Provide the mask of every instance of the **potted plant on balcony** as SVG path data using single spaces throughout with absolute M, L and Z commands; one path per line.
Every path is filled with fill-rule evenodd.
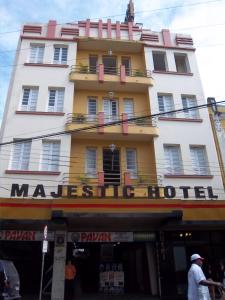
M 140 77 L 144 77 L 144 72 L 140 70 L 136 70 L 134 74 L 135 76 Z
M 86 118 L 84 114 L 74 114 L 72 118 L 72 121 L 76 123 L 85 123 Z
M 87 74 L 88 72 L 88 66 L 87 65 L 79 64 L 79 72 L 82 73 Z
M 77 176 L 76 179 L 83 185 L 88 185 L 90 182 L 90 178 L 89 178 L 85 175 L 81 176 Z

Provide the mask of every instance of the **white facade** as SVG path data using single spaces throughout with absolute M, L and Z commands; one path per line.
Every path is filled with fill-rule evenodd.
M 55 38 L 46 38 L 46 25 L 43 25 L 42 37 L 36 34 L 32 34 L 32 38 L 28 39 L 29 33 L 23 34 L 19 43 L 18 50 L 18 55 L 15 62 L 15 68 L 9 89 L 3 120 L 0 138 L 2 143 L 18 139 L 28 138 L 46 134 L 64 131 L 66 122 L 67 114 L 72 113 L 73 106 L 74 84 L 69 81 L 70 66 L 73 65 L 76 59 L 76 42 L 71 39 L 66 40 L 60 37 L 57 29 Z M 41 172 L 42 150 L 42 139 L 32 141 L 29 163 L 28 172 L 20 172 L 17 170 L 8 174 L 7 170 L 13 169 L 11 165 L 13 149 L 13 144 L 7 145 L 1 147 L 0 181 L 1 197 L 10 197 L 10 189 L 12 183 L 23 184 L 29 184 L 31 188 L 39 183 L 47 185 L 46 195 L 51 191 L 56 191 L 52 187 L 62 183 L 66 173 L 68 174 L 69 170 L 70 151 L 71 139 L 70 135 L 60 135 L 44 139 L 60 142 L 60 157 L 57 175 Z M 64 98 L 61 112 L 57 113 L 50 113 L 48 107 L 50 89 L 60 89 L 64 91 Z M 24 107 L 21 107 L 23 96 L 23 89 L 30 89 L 34 88 L 38 90 L 37 97 L 36 107 L 35 111 L 30 111 L 29 107 L 24 113 Z M 44 51 L 42 64 L 30 64 L 30 58 L 31 46 L 44 46 Z M 62 66 L 62 64 L 55 65 L 53 60 L 55 47 L 63 47 L 67 48 L 67 63 Z M 33 170 L 35 173 L 28 173 Z
M 164 118 L 158 118 L 159 136 L 154 140 L 156 161 L 157 175 L 159 176 L 161 185 L 178 187 L 183 186 L 201 186 L 205 188 L 209 186 L 213 187 L 214 194 L 219 195 L 218 199 L 224 199 L 224 193 L 220 170 L 207 107 L 198 110 L 198 120 L 190 120 L 183 111 L 175 113 L 171 116 L 164 116 Z M 155 85 L 149 89 L 151 112 L 153 115 L 159 113 L 158 95 L 168 95 L 172 98 L 173 104 L 173 110 L 178 110 L 183 108 L 182 99 L 183 95 L 196 98 L 196 105 L 201 105 L 206 104 L 196 61 L 194 49 L 189 46 L 183 46 L 179 48 L 175 43 L 175 35 L 170 35 L 171 41 L 170 46 L 162 46 L 156 47 L 146 46 L 145 50 L 146 68 L 152 71 L 152 75 Z M 181 161 L 183 169 L 182 174 L 169 176 L 166 165 L 164 146 L 177 146 L 180 150 Z M 205 177 L 195 174 L 192 163 L 190 147 L 200 147 L 205 149 L 209 169 Z M 158 51 L 165 54 L 166 60 L 166 71 L 154 71 L 153 53 Z M 176 53 L 185 55 L 188 61 L 188 71 L 186 74 L 177 72 L 174 55 Z M 197 199 L 192 188 L 189 193 L 190 198 Z M 180 192 L 181 200 L 183 197 L 182 191 Z M 205 192 L 206 196 L 207 199 L 207 192 Z

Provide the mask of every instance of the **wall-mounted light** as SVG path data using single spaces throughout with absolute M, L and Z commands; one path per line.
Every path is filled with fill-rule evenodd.
M 114 92 L 113 91 L 109 91 L 108 94 L 110 99 L 113 99 L 114 95 Z
M 108 52 L 109 55 L 111 56 L 113 53 L 111 47 Z

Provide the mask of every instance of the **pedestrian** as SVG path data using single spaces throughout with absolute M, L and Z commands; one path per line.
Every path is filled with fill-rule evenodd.
M 188 300 L 211 300 L 210 296 L 208 286 L 214 286 L 219 288 L 223 288 L 223 284 L 220 282 L 216 282 L 210 279 L 211 280 L 206 280 L 206 278 L 202 270 L 202 267 L 204 258 L 203 258 L 198 254 L 193 254 L 191 257 L 191 262 L 192 264 L 189 270 L 188 275 Z
M 73 300 L 74 290 L 74 282 L 76 274 L 76 269 L 74 265 L 72 263 L 69 259 L 65 267 L 65 299 L 68 300 Z

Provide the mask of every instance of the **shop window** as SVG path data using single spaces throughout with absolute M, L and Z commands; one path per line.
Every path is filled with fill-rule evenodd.
M 174 53 L 174 55 L 176 67 L 177 72 L 182 73 L 189 73 L 190 71 L 189 63 L 188 62 L 188 58 L 186 54 L 176 53 Z
M 153 50 L 153 58 L 154 70 L 159 71 L 167 71 L 167 66 L 166 53 L 164 52 L 154 52 Z
M 183 167 L 181 154 L 180 145 L 164 145 L 165 163 L 165 168 L 167 172 L 167 174 L 172 174 L 176 175 L 183 174 Z
M 60 141 L 49 141 L 45 140 L 43 141 L 42 142 L 42 147 L 41 166 L 41 170 L 46 171 L 58 171 L 59 166 L 60 150 Z

